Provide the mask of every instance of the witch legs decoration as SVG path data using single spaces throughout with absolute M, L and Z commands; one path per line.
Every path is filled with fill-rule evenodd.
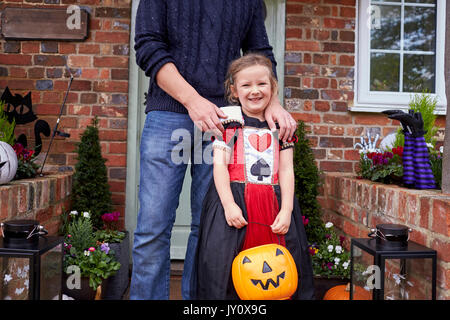
M 436 187 L 436 185 L 429 161 L 429 155 L 424 136 L 426 132 L 424 129 L 424 124 L 422 116 L 420 112 L 415 112 L 411 110 L 407 113 L 400 110 L 387 110 L 382 112 L 387 115 L 391 119 L 399 120 L 403 128 L 405 139 L 403 154 L 403 182 L 408 187 L 418 189 L 432 189 Z

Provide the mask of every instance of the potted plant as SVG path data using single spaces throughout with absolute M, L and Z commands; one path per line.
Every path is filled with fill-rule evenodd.
M 105 279 L 115 274 L 120 267 L 120 263 L 115 259 L 114 252 L 110 247 L 109 243 L 98 241 L 88 212 L 84 212 L 80 214 L 76 211 L 71 211 L 66 217 L 65 233 L 64 252 L 64 269 L 65 279 L 63 279 L 63 293 L 77 300 L 88 300 L 94 298 L 97 289 Z M 80 276 L 80 280 L 71 278 L 72 274 L 75 277 Z M 79 281 L 77 286 L 77 280 Z
M 121 266 L 117 273 L 106 280 L 102 286 L 102 299 L 109 300 L 117 300 L 122 299 L 122 297 L 129 284 L 129 235 L 128 231 L 119 231 L 118 220 L 119 222 L 120 212 L 105 213 L 101 217 L 104 223 L 104 229 L 98 230 L 96 233 L 96 237 L 98 241 L 108 243 L 111 249 L 114 250 L 116 259 L 121 265 Z
M 316 299 L 321 300 L 327 290 L 334 286 L 342 284 L 347 284 L 350 280 L 350 253 L 344 249 L 344 245 L 345 237 L 337 235 L 331 222 L 327 222 L 324 226 L 326 231 L 324 236 L 319 242 L 311 244 L 308 249 L 311 256 L 312 263 L 315 276 L 315 289 Z

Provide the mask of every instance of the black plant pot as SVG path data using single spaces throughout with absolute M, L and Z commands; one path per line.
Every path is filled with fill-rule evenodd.
M 67 280 L 69 276 L 67 274 L 63 273 L 62 293 L 76 300 L 94 300 L 96 295 L 96 290 L 93 290 L 89 285 L 89 277 L 81 277 L 80 282 L 80 289 L 69 289 L 67 286 Z
M 102 300 L 121 300 L 129 284 L 129 256 L 130 251 L 129 238 L 129 232 L 125 231 L 126 235 L 124 239 L 119 243 L 110 243 L 109 245 L 112 250 L 114 250 L 116 259 L 121 265 L 120 268 L 115 275 L 109 277 L 103 281 L 102 286 Z
M 334 276 L 333 276 L 329 278 L 325 276 L 314 276 L 314 278 L 315 296 L 316 300 L 323 300 L 323 298 L 326 292 L 334 286 L 346 284 L 350 282 L 350 279 Z

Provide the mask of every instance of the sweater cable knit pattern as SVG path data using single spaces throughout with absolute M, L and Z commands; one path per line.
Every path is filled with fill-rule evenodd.
M 146 113 L 152 110 L 162 110 L 183 113 L 187 113 L 186 108 L 156 85 L 155 77 L 160 68 L 168 62 L 174 63 L 182 76 L 204 97 L 219 107 L 229 104 L 225 101 L 223 84 L 225 79 L 227 69 L 231 61 L 239 57 L 241 48 L 244 53 L 251 52 L 257 52 L 265 55 L 271 59 L 275 69 L 276 65 L 266 32 L 262 12 L 262 0 L 140 0 L 136 21 L 135 41 L 136 61 L 150 79 L 150 84 L 147 99 Z

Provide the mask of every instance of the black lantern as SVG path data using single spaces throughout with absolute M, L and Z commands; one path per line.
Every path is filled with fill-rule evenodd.
M 371 229 L 370 238 L 351 239 L 351 273 L 350 300 L 357 300 L 360 292 L 369 291 L 373 300 L 436 300 L 436 271 L 437 255 L 436 251 L 409 240 L 410 229 L 405 226 L 396 224 L 379 224 L 376 229 Z
M 2 237 L 0 240 L 0 300 L 50 300 L 61 299 L 62 268 L 63 250 L 63 238 L 54 236 L 44 236 L 48 232 L 35 220 L 11 220 L 1 224 Z

